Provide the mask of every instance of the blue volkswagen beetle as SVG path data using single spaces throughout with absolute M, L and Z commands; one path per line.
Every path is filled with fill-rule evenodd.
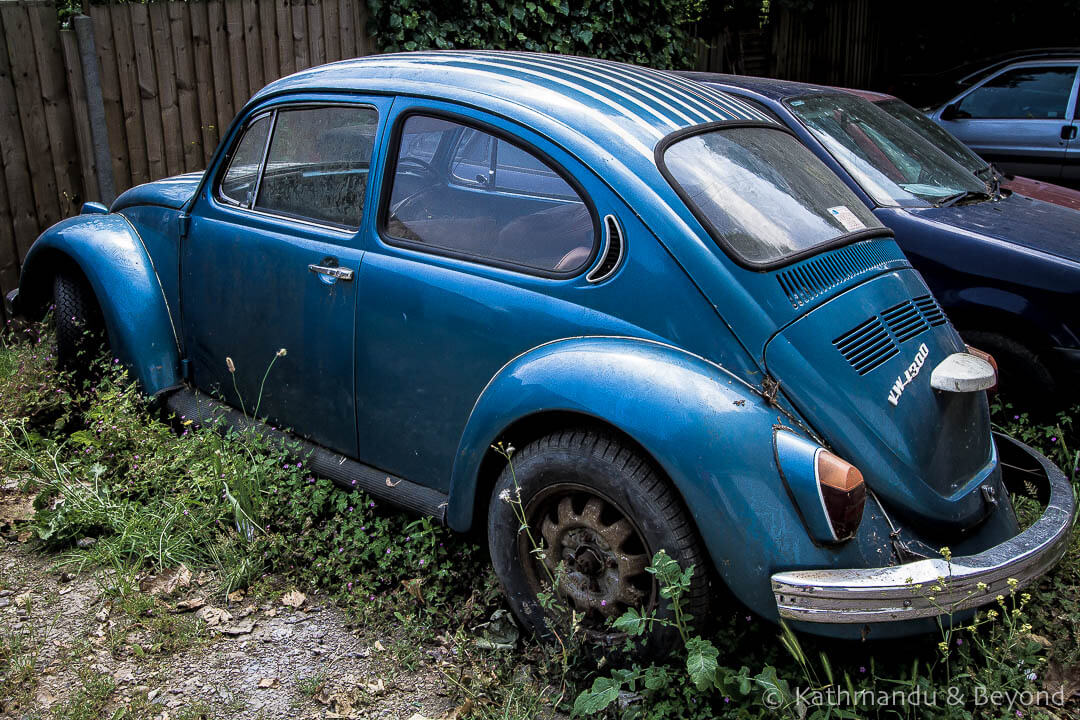
M 311 69 L 268 85 L 239 114 L 206 172 L 146 184 L 52 227 L 27 256 L 18 303 L 29 314 L 55 303 L 61 363 L 77 363 L 84 323 L 102 322 L 112 349 L 149 393 L 189 420 L 215 418 L 300 440 L 312 469 L 463 531 L 486 527 L 493 563 L 514 613 L 540 634 L 547 627 L 538 597 L 559 576 L 558 590 L 598 640 L 617 638 L 607 620 L 629 608 L 666 609 L 647 565 L 660 549 L 694 572 L 687 611 L 706 619 L 714 576 L 757 613 L 813 632 L 844 637 L 889 636 L 927 629 L 941 612 L 965 612 L 1045 573 L 1064 551 L 1074 515 L 1072 488 L 1052 463 L 1018 442 L 992 435 L 984 391 L 996 378 L 989 363 L 966 346 L 884 225 L 791 132 L 745 101 L 665 72 L 588 59 L 531 54 L 466 51 L 378 56 Z M 1038 486 L 1047 509 L 1021 533 L 1008 494 L 1018 478 Z M 268 361 L 277 353 L 256 424 L 230 405 L 256 396 Z M 673 631 L 656 623 L 652 648 L 667 647 Z M 492 446 L 502 441 L 516 446 L 511 465 Z M 942 578 L 948 585 L 929 599 L 925 586 Z
M 694 77 L 772 113 L 832 168 L 887 227 L 896 232 L 897 242 L 922 275 L 966 341 L 992 353 L 1001 365 L 1003 390 L 1033 406 L 1045 405 L 1044 399 L 1074 393 L 1080 377 L 1080 326 L 1075 309 L 1080 305 L 1080 212 L 1001 189 L 987 167 L 976 176 L 917 132 L 872 103 L 841 89 L 768 79 L 692 72 Z

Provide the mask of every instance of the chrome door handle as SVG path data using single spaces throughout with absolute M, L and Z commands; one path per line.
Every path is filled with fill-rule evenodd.
M 324 266 L 313 264 L 309 264 L 308 269 L 315 273 L 339 280 L 346 281 L 352 281 L 354 276 L 354 271 L 348 268 Z

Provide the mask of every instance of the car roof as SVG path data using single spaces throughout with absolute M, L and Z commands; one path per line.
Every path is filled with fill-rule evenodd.
M 781 101 L 787 98 L 805 95 L 818 94 L 847 94 L 847 90 L 822 85 L 759 77 L 706 72 L 684 71 L 677 73 L 684 77 L 702 82 L 726 85 L 751 91 L 774 101 Z
M 498 112 L 535 127 L 536 112 L 575 132 L 599 135 L 605 128 L 615 139 L 634 144 L 651 154 L 660 139 L 677 130 L 705 123 L 738 120 L 774 122 L 763 113 L 742 100 L 665 71 L 590 58 L 523 52 L 466 50 L 401 53 L 369 56 L 311 68 L 271 83 L 254 95 L 251 104 L 282 93 L 344 91 L 409 95 L 462 103 Z

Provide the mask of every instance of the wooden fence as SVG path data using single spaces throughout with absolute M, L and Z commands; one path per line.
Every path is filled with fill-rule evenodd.
M 364 0 L 218 0 L 90 5 L 89 16 L 74 19 L 69 30 L 58 27 L 54 3 L 43 0 L 0 0 L 0 187 L 0 289 L 5 293 L 16 285 L 21 261 L 39 231 L 76 212 L 84 200 L 110 200 L 118 193 L 142 182 L 204 168 L 229 122 L 252 94 L 270 81 L 308 67 L 372 52 Z

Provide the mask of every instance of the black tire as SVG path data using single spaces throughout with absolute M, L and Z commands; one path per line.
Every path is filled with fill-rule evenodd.
M 698 627 L 707 619 L 709 573 L 697 533 L 679 497 L 648 460 L 607 434 L 584 430 L 551 433 L 515 453 L 495 484 L 488 515 L 488 538 L 491 560 L 511 609 L 524 626 L 543 640 L 554 641 L 560 622 L 549 623 L 537 594 L 551 589 L 550 564 L 562 563 L 559 594 L 564 604 L 584 613 L 585 640 L 596 649 L 623 647 L 626 636 L 611 629 L 603 620 L 620 615 L 628 607 L 655 611 L 659 618 L 672 619 L 668 601 L 660 599 L 655 579 L 643 569 L 661 548 L 683 568 L 695 567 L 690 590 L 683 598 L 683 610 L 693 616 Z M 680 636 L 675 629 L 656 622 L 633 653 L 637 658 L 660 657 L 672 651 Z M 544 545 L 545 561 L 538 558 L 510 500 L 516 497 L 515 482 L 521 493 L 517 512 L 524 512 L 534 541 Z
M 92 362 L 98 357 L 105 344 L 103 317 L 93 292 L 83 277 L 71 272 L 60 272 L 55 276 L 53 286 L 54 314 L 57 343 L 57 364 L 60 371 L 71 372 L 76 379 L 85 379 L 89 377 Z
M 973 330 L 960 332 L 964 341 L 970 345 L 993 355 L 998 365 L 999 375 L 998 390 L 1006 400 L 1023 409 L 1042 410 L 1058 402 L 1058 385 L 1048 365 L 1037 350 L 1013 338 L 992 331 Z

